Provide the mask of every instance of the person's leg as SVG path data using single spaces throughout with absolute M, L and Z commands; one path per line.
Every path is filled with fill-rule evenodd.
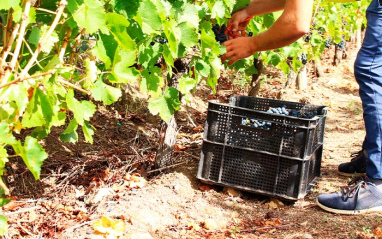
M 360 88 L 360 95 L 363 107 L 366 132 L 366 137 L 363 146 L 366 151 L 365 155 L 366 159 L 366 173 L 368 177 L 363 180 L 353 187 L 342 192 L 320 195 L 317 199 L 317 203 L 322 209 L 336 213 L 350 214 L 357 213 L 363 213 L 377 211 L 382 211 L 382 179 L 382 168 L 381 161 L 382 143 L 382 6 L 378 0 L 373 0 L 370 5 L 367 11 L 367 18 L 368 22 L 364 40 L 355 62 L 355 76 Z

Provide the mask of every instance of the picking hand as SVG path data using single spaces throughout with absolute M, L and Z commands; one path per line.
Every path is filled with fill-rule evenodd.
M 238 60 L 243 59 L 252 55 L 256 52 L 255 47 L 254 38 L 250 37 L 240 37 L 224 42 L 223 45 L 226 46 L 226 53 L 221 56 L 222 63 L 229 59 L 228 65 L 232 65 L 234 63 Z
M 228 39 L 230 40 L 235 38 L 239 36 L 244 36 L 246 35 L 245 30 L 248 24 L 249 24 L 249 18 L 250 20 L 251 16 L 249 16 L 245 8 L 234 13 L 227 23 L 228 27 L 231 32 L 231 34 L 228 34 Z

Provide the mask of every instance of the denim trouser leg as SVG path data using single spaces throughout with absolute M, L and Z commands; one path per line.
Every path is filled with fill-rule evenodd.
M 367 19 L 367 26 L 364 41 L 355 61 L 355 77 L 359 85 L 359 91 L 363 107 L 363 114 L 366 130 L 366 136 L 363 144 L 363 148 L 366 149 L 369 157 L 367 164 L 366 172 L 369 177 L 377 179 L 382 179 L 382 8 L 380 0 L 373 0 L 368 8 L 366 13 Z

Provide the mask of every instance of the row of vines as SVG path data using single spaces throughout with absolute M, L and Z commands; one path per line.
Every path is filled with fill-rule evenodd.
M 31 0 L 0 0 L 0 176 L 4 174 L 5 166 L 10 158 L 21 157 L 35 178 L 39 180 L 42 163 L 48 156 L 39 142 L 51 132 L 52 127 L 65 126 L 60 138 L 63 142 L 78 142 L 78 130 L 82 130 L 86 141 L 92 143 L 94 130 L 89 120 L 97 110 L 96 104 L 110 105 L 122 96 L 121 85 L 139 82 L 140 90 L 149 96 L 148 108 L 153 115 L 159 114 L 164 121 L 169 120 L 198 85 L 204 82 L 214 90 L 224 65 L 219 57 L 225 50 L 215 39 L 212 27 L 216 24 L 223 25 L 233 12 L 245 6 L 250 0 L 237 1 L 233 0 L 190 0 L 186 1 L 172 0 L 67 0 L 53 1 Z M 270 65 L 282 70 L 286 75 L 291 71 L 297 72 L 308 60 L 318 62 L 324 49 L 332 44 L 341 45 L 343 40 L 348 40 L 351 33 L 365 25 L 364 13 L 368 0 L 339 4 L 317 0 L 310 33 L 295 43 L 281 49 L 259 53 L 247 59 L 236 62 L 232 67 L 250 81 L 252 75 L 258 73 L 254 61 L 260 57 L 265 66 Z M 247 31 L 256 34 L 269 28 L 281 13 L 276 13 L 253 17 Z M 188 59 L 187 71 L 177 79 L 177 87 L 172 86 L 171 80 L 176 73 L 175 62 L 181 59 Z M 7 186 L 0 180 L 1 192 L 0 207 L 9 202 Z M 7 219 L 0 215 L 0 234 L 4 233 L 7 227 Z M 30 134 L 21 140 L 17 135 L 27 129 Z

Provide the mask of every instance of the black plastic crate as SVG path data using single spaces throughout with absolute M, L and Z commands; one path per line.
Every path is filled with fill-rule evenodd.
M 236 96 L 230 98 L 230 104 L 222 104 L 215 101 L 210 101 L 209 104 L 204 139 L 213 142 L 222 143 L 228 146 L 236 146 L 244 148 L 253 149 L 260 152 L 266 152 L 281 156 L 295 157 L 301 159 L 308 157 L 324 142 L 324 133 L 327 111 L 327 107 L 302 103 L 275 100 L 244 96 Z M 309 119 L 275 114 L 266 112 L 270 107 L 275 108 L 284 106 L 288 109 L 294 109 L 306 113 L 313 113 L 315 110 L 319 115 Z M 257 128 L 243 124 L 245 119 L 257 120 L 265 122 L 269 125 L 269 129 Z
M 320 144 L 310 157 L 304 160 L 300 160 L 290 157 L 277 156 L 272 154 L 259 152 L 252 149 L 225 145 L 204 140 L 198 171 L 197 178 L 207 183 L 233 187 L 238 189 L 271 196 L 275 196 L 290 200 L 296 200 L 305 196 L 316 182 L 320 176 L 322 153 L 323 148 Z

